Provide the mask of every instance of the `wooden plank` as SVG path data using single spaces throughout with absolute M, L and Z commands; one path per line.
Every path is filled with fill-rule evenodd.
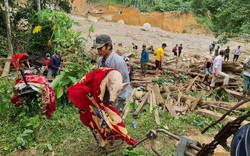
M 246 97 L 241 95 L 240 93 L 229 89 L 225 89 L 227 92 L 239 100 L 245 100 L 246 98 Z
M 160 119 L 158 111 L 158 109 L 156 108 L 159 108 L 154 106 L 157 106 L 155 100 L 153 104 L 154 113 L 156 124 L 160 125 Z M 152 92 L 153 98 L 156 98 L 155 94 L 153 89 L 151 90 Z
M 0 58 L 0 61 L 11 61 L 13 59 L 9 58 Z
M 152 113 L 153 109 L 153 94 L 151 89 L 149 96 L 149 100 L 150 108 L 150 113 Z
M 122 119 L 125 119 L 129 111 L 130 103 L 132 102 L 134 93 L 135 93 L 136 89 L 135 87 L 132 92 L 132 94 L 131 98 L 130 98 L 126 101 L 126 105 L 125 106 L 122 113 L 123 115 L 122 114 Z
M 133 115 L 135 117 L 139 117 L 139 114 L 141 110 L 145 104 L 149 95 L 149 92 L 147 92 L 143 97 L 141 102 L 137 108 Z
M 198 109 L 197 112 L 206 117 L 211 117 L 215 120 L 216 120 L 220 119 L 223 115 L 223 114 L 216 112 L 205 109 Z M 223 120 L 221 121 L 225 124 L 232 121 L 236 119 L 236 117 L 228 116 Z M 241 125 L 241 127 L 249 123 L 249 121 L 243 121 Z
M 175 119 L 179 119 L 179 117 L 176 113 L 174 107 L 173 109 L 172 100 L 168 94 L 168 96 L 165 102 L 165 105 L 169 112 L 174 118 L 175 116 Z
M 197 76 L 193 79 L 192 80 L 189 84 L 190 85 L 186 88 L 185 92 L 189 92 L 191 88 L 195 82 L 195 81 L 199 79 L 199 76 Z
M 160 88 L 159 88 L 158 84 L 155 84 L 152 89 L 153 89 L 154 95 L 155 93 L 156 103 L 157 105 L 162 104 L 164 104 L 164 102 L 160 92 Z

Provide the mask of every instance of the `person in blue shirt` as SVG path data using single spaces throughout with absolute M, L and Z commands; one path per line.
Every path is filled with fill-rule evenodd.
M 59 72 L 61 69 L 62 71 L 62 67 L 60 66 L 61 64 L 61 52 L 57 50 L 56 52 L 55 50 L 55 55 L 51 57 L 50 61 L 50 65 L 49 70 L 47 76 L 47 78 L 55 77 Z
M 143 44 L 142 47 L 141 57 L 140 64 L 141 62 L 142 75 L 145 76 L 146 74 L 146 68 L 147 64 L 149 61 L 149 54 L 147 50 L 146 49 L 146 44 Z

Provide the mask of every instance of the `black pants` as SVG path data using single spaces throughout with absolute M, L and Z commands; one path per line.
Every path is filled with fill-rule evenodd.
M 233 61 L 233 63 L 235 59 L 235 63 L 238 59 L 239 55 L 234 55 Z
M 229 60 L 229 56 L 224 55 L 226 56 L 224 56 L 224 61 L 227 60 L 228 61 Z

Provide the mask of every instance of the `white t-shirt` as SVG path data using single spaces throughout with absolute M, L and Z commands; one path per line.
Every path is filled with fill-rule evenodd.
M 240 55 L 241 50 L 240 49 L 236 49 L 235 51 L 235 55 Z
M 219 69 L 218 70 L 218 71 L 222 71 L 222 63 L 223 57 L 222 59 L 221 55 L 219 55 L 215 57 L 213 65 L 213 73 L 215 73 L 215 68 Z

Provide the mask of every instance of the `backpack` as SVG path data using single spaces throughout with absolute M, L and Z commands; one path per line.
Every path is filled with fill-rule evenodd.
M 172 50 L 172 52 L 176 53 L 175 52 L 175 46 Z

